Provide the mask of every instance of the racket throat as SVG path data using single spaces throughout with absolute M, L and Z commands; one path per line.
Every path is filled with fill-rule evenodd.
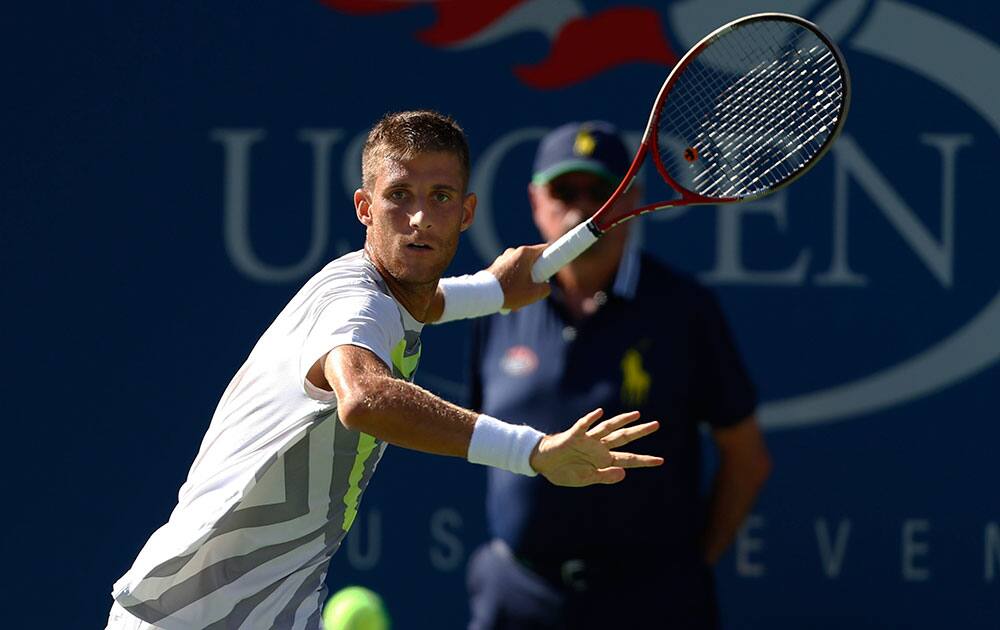
M 600 229 L 595 222 L 591 218 L 591 220 L 586 221 L 584 225 L 595 238 L 599 238 L 604 235 L 605 232 Z

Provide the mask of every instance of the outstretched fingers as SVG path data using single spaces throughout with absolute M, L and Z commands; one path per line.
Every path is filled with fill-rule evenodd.
M 598 439 L 602 439 L 612 432 L 633 422 L 641 416 L 638 410 L 617 415 L 609 419 L 590 429 L 587 433 L 587 435 Z
M 624 468 L 632 468 L 653 467 L 662 465 L 665 461 L 662 457 L 629 453 L 625 452 L 611 451 L 610 454 L 612 458 L 612 466 Z
M 597 408 L 579 419 L 574 425 L 571 431 L 575 435 L 581 434 L 585 433 L 592 424 L 602 417 L 604 412 L 602 408 Z
M 601 442 L 609 449 L 617 448 L 630 443 L 635 440 L 655 432 L 659 427 L 659 422 L 652 421 L 635 426 L 622 428 L 611 432 L 601 438 Z

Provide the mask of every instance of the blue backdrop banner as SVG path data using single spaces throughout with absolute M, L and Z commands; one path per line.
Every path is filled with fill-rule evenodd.
M 674 2 L 313 0 L 293 3 L 70 3 L 19 8 L 8 25 L 0 253 L 4 292 L 4 424 L 8 427 L 4 551 L 10 566 L 6 627 L 104 627 L 111 589 L 151 532 L 166 521 L 220 395 L 257 338 L 300 285 L 326 261 L 363 245 L 351 198 L 360 180 L 360 145 L 369 126 L 386 111 L 429 107 L 452 115 L 466 128 L 472 147 L 471 188 L 480 198 L 475 225 L 465 236 L 451 271 L 463 274 L 481 268 L 505 247 L 538 240 L 525 195 L 535 144 L 546 131 L 568 120 L 601 118 L 615 122 L 637 144 L 654 96 L 674 60 L 703 35 L 738 15 L 767 10 L 794 12 L 820 24 L 840 46 L 852 71 L 854 98 L 845 132 L 819 166 L 782 193 L 745 205 L 692 207 L 641 219 L 644 247 L 714 288 L 761 394 L 760 415 L 776 465 L 770 483 L 717 571 L 725 628 L 1000 628 L 1000 494 L 996 458 L 1000 437 L 1000 211 L 989 186 L 1000 166 L 1000 4 L 935 0 L 679 0 Z M 327 580 L 333 589 L 359 583 L 380 592 L 399 628 L 460 628 L 468 619 L 463 570 L 470 551 L 485 538 L 483 468 L 390 447 Z M 428 328 L 417 382 L 451 400 L 464 400 L 466 323 Z M 648 196 L 662 194 L 647 172 Z

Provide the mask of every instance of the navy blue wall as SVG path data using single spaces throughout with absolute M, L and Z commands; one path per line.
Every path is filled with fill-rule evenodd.
M 995 181 L 1000 154 L 1000 11 L 994 3 L 920 0 L 600 2 L 557 0 L 477 26 L 474 12 L 434 3 L 371 14 L 343 11 L 347 0 L 288 3 L 217 2 L 183 7 L 147 3 L 49 4 L 15 15 L 6 34 L 0 264 L 3 283 L 3 420 L 6 427 L 4 556 L 8 563 L 8 627 L 31 627 L 49 615 L 70 627 L 104 627 L 112 582 L 127 569 L 146 537 L 166 519 L 219 396 L 257 337 L 304 279 L 326 260 L 363 243 L 349 199 L 358 181 L 358 137 L 384 111 L 429 106 L 452 114 L 466 127 L 473 149 L 473 189 L 481 195 L 480 215 L 452 267 L 456 273 L 480 269 L 500 247 L 536 240 L 524 199 L 534 139 L 565 119 L 607 118 L 638 135 L 665 72 L 662 64 L 626 60 L 575 78 L 546 63 L 568 19 L 593 20 L 612 7 L 646 5 L 671 51 L 681 52 L 710 29 L 739 14 L 767 9 L 792 11 L 816 19 L 839 41 L 853 73 L 855 98 L 845 134 L 821 165 L 782 195 L 736 208 L 701 207 L 642 222 L 647 247 L 716 288 L 758 386 L 776 470 L 745 530 L 718 570 L 726 628 L 958 627 L 995 629 L 1000 623 L 1000 493 L 996 455 L 1000 441 L 1000 247 Z M 462 574 L 467 553 L 484 538 L 482 468 L 390 448 L 350 537 L 332 564 L 330 586 L 363 583 L 383 593 L 399 627 L 461 627 L 467 615 Z M 462 400 L 464 324 L 429 329 L 418 382 L 452 399 Z M 612 48 L 630 34 L 618 31 L 584 43 Z

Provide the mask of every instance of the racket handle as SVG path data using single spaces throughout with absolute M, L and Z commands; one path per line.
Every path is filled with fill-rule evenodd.
M 580 255 L 598 240 L 600 233 L 591 219 L 574 228 L 546 248 L 542 254 L 532 267 L 532 277 L 535 282 L 545 282 L 560 269 Z

